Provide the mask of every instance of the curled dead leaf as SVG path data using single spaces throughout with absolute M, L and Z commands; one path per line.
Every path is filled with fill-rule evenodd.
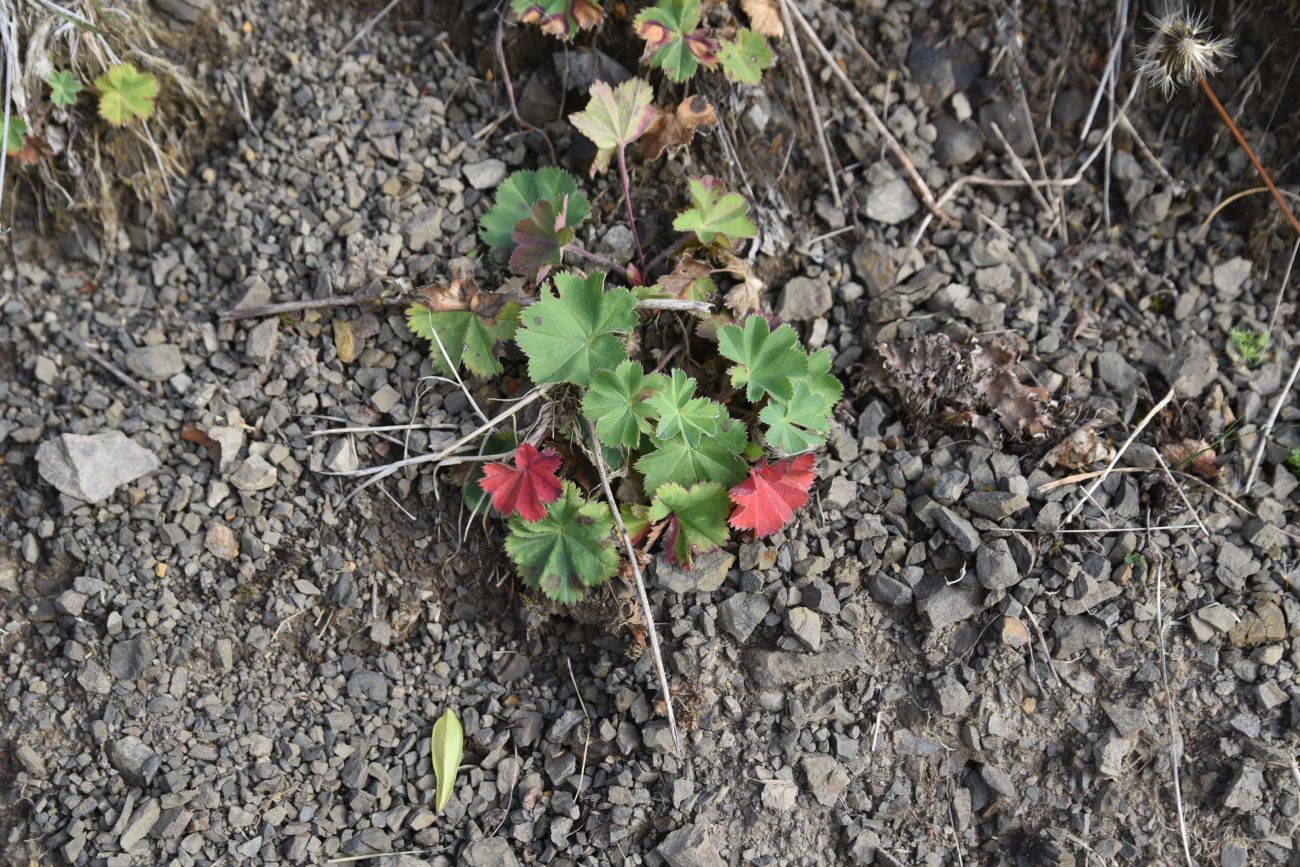
M 698 127 L 716 125 L 717 115 L 713 106 L 704 96 L 696 95 L 682 100 L 674 111 L 654 107 L 655 116 L 641 141 L 643 150 L 648 160 L 656 159 L 667 149 L 688 145 Z
M 784 36 L 785 30 L 779 5 L 780 0 L 741 0 L 741 6 L 750 21 L 751 29 L 765 36 L 775 39 L 780 39 Z
M 753 313 L 764 313 L 764 294 L 766 287 L 765 283 L 755 275 L 749 264 L 732 253 L 726 251 L 721 258 L 721 270 L 739 279 L 740 282 L 729 290 L 725 297 L 724 302 L 727 308 L 738 317 L 743 317 Z
M 1161 455 L 1172 469 L 1190 472 L 1210 481 L 1219 481 L 1223 471 L 1216 465 L 1217 455 L 1214 449 L 1205 440 L 1189 438 L 1165 445 L 1161 450 Z
M 1082 469 L 1092 464 L 1108 461 L 1114 456 L 1114 448 L 1098 437 L 1095 422 L 1080 427 L 1051 449 L 1043 458 L 1043 466 L 1049 468 Z
M 710 265 L 685 254 L 677 262 L 673 271 L 660 277 L 656 284 L 671 298 L 691 300 L 704 300 L 699 296 L 710 294 L 714 288 L 710 276 L 715 271 Z
M 491 292 L 479 289 L 471 270 L 454 266 L 452 279 L 446 284 L 438 283 L 426 285 L 416 290 L 418 302 L 433 312 L 470 311 L 487 320 L 492 320 L 509 301 L 516 300 L 514 292 Z

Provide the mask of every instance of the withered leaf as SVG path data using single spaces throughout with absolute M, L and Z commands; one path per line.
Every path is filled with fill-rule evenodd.
M 203 446 L 211 460 L 220 465 L 222 458 L 222 447 L 218 441 L 210 437 L 191 423 L 184 423 L 181 434 L 181 440 Z
M 656 285 L 672 298 L 688 300 L 701 300 L 711 294 L 714 288 L 710 276 L 714 270 L 711 266 L 689 255 L 684 255 L 677 262 L 673 271 L 660 277 Z
M 1097 436 L 1096 425 L 1095 421 L 1077 429 L 1050 450 L 1043 458 L 1043 465 L 1049 468 L 1056 467 L 1075 470 L 1084 468 L 1092 464 L 1107 461 L 1114 455 L 1114 448 Z
M 740 282 L 729 290 L 724 300 L 727 308 L 738 317 L 744 317 L 752 313 L 763 313 L 765 283 L 756 276 L 747 262 L 730 252 L 724 252 L 721 257 L 721 266 L 722 270 L 738 278 Z
M 751 22 L 751 29 L 768 37 L 779 39 L 784 36 L 785 30 L 779 6 L 780 0 L 741 0 L 741 7 Z
M 696 95 L 682 100 L 673 112 L 654 106 L 655 117 L 642 139 L 642 148 L 648 160 L 655 160 L 667 149 L 688 145 L 698 127 L 716 125 L 717 115 L 713 106 L 704 96 Z
M 1223 470 L 1216 465 L 1217 455 L 1214 449 L 1205 440 L 1189 438 L 1165 445 L 1161 450 L 1161 455 L 1172 469 L 1190 472 L 1210 481 L 1217 481 L 1222 475 Z
M 350 323 L 346 320 L 336 319 L 333 323 L 333 335 L 336 352 L 340 361 L 345 364 L 350 363 L 355 360 L 359 353 L 357 349 L 357 342 Z

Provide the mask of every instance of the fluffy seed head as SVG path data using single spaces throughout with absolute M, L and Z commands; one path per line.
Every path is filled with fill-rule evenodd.
M 1181 6 L 1170 8 L 1162 17 L 1150 16 L 1154 29 L 1140 56 L 1139 71 L 1153 88 L 1160 88 L 1168 100 L 1179 86 L 1192 84 L 1219 71 L 1221 61 L 1231 56 L 1232 38 L 1213 36 L 1205 16 L 1191 13 Z

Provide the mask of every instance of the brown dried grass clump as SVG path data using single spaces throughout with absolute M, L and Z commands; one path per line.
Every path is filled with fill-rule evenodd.
M 8 155 L 0 181 L 0 202 L 5 222 L 26 213 L 42 223 L 51 214 L 58 229 L 73 215 L 80 215 L 99 228 L 107 240 L 115 237 L 126 207 L 141 207 L 166 222 L 166 207 L 193 154 L 202 148 L 212 125 L 212 95 L 192 70 L 222 60 L 228 43 L 215 16 L 208 14 L 193 26 L 175 27 L 145 0 L 0 0 L 0 76 L 3 80 L 3 97 L 12 115 L 22 117 L 28 128 L 23 151 Z M 94 80 L 118 63 L 128 63 L 156 77 L 161 87 L 150 119 L 114 127 L 98 115 Z M 63 110 L 50 101 L 46 77 L 60 70 L 70 70 L 83 87 L 77 102 Z

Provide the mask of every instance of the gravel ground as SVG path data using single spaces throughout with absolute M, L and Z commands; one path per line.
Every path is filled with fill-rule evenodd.
M 706 557 L 691 573 L 652 568 L 652 593 L 685 742 L 676 754 L 654 693 L 652 667 L 625 622 L 626 596 L 562 612 L 522 595 L 499 556 L 500 528 L 466 520 L 454 481 L 414 471 L 348 500 L 353 485 L 327 475 L 427 450 L 477 426 L 465 396 L 439 382 L 396 307 L 346 307 L 269 320 L 219 321 L 226 307 L 380 290 L 388 279 L 433 280 L 476 246 L 475 225 L 491 189 L 510 169 L 537 164 L 537 144 L 512 133 L 482 60 L 491 15 L 469 21 L 469 44 L 434 35 L 427 21 L 394 16 L 341 56 L 337 51 L 368 16 L 292 0 L 222 5 L 222 22 L 243 50 L 212 82 L 247 120 L 195 167 L 167 237 L 142 219 L 111 240 L 77 227 L 54 239 L 20 225 L 0 261 L 0 527 L 0 664 L 4 671 L 0 737 L 0 864 L 310 865 L 360 855 L 381 866 L 555 864 L 742 865 L 1183 863 L 1177 778 L 1191 858 L 1220 865 L 1299 864 L 1300 494 L 1282 459 L 1300 440 L 1294 391 L 1251 493 L 1240 492 L 1255 438 L 1296 358 L 1295 302 L 1284 302 L 1266 359 L 1253 370 L 1227 345 L 1229 328 L 1270 322 L 1291 245 L 1259 197 L 1226 210 L 1198 237 L 1216 201 L 1254 181 L 1242 156 L 1193 94 L 1134 103 L 1133 121 L 1159 166 L 1130 133 L 1065 196 L 1068 231 L 1023 187 L 964 193 L 914 251 L 906 250 L 925 211 L 847 102 L 835 98 L 827 121 L 852 201 L 833 207 L 815 149 L 797 145 L 789 173 L 739 170 L 706 147 L 700 158 L 759 202 L 770 303 L 815 346 L 830 346 L 846 388 L 812 505 L 785 533 Z M 952 4 L 866 2 L 851 15 L 819 2 L 800 6 L 853 71 L 935 190 L 967 172 L 1014 177 L 992 125 L 1034 166 L 995 21 Z M 994 405 L 945 406 L 945 419 L 917 420 L 914 397 L 946 394 L 920 359 L 909 381 L 881 366 L 877 342 L 907 348 L 942 332 L 955 371 L 971 364 L 970 340 L 1018 346 L 1010 380 L 1046 390 L 1051 429 L 1039 440 L 975 433 Z M 1068 57 L 1107 50 L 1110 6 L 1090 19 L 1046 9 L 1027 22 L 1032 104 L 1052 106 L 1040 134 L 1048 165 L 1069 167 L 1094 85 Z M 727 97 L 744 153 L 782 165 L 802 112 L 797 81 L 783 64 L 768 92 L 745 89 Z M 457 708 L 467 735 L 465 767 L 447 812 L 435 815 L 427 731 L 444 706 Z M 1080 484 L 1044 485 L 1104 462 L 1170 387 L 1176 395 L 1095 492 L 1075 530 L 1055 532 L 1081 495 Z M 1158 471 L 1162 450 L 1227 434 L 1207 483 Z M 1287 89 L 1246 102 L 1247 131 L 1266 162 L 1282 162 L 1285 134 L 1265 129 Z M 1263 51 L 1247 40 L 1222 85 L 1231 96 Z M 897 79 L 872 75 L 842 35 L 850 17 L 858 39 Z M 390 435 L 314 435 L 332 427 L 402 425 Z M 558 124 L 552 134 L 575 170 L 581 146 Z M 88 343 L 137 385 L 132 390 L 84 351 Z M 477 383 L 479 403 L 500 395 L 497 383 Z M 650 171 L 680 178 L 680 158 Z

